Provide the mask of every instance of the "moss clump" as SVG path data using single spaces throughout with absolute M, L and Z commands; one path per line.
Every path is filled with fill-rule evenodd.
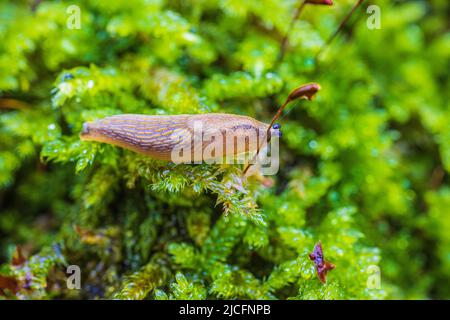
M 238 1 L 119 0 L 106 2 L 76 1 L 81 13 L 80 29 L 67 28 L 68 1 L 42 1 L 32 6 L 31 1 L 1 2 L 0 12 L 0 298 L 261 299 L 450 298 L 450 245 L 449 230 L 450 216 L 450 135 L 449 80 L 450 35 L 446 29 L 449 1 L 377 1 L 382 13 L 381 30 L 367 29 L 364 5 L 330 46 L 324 45 L 354 1 L 341 1 L 332 6 L 307 5 L 299 19 L 293 22 L 283 59 L 279 61 L 281 44 L 298 1 L 260 0 Z M 255 179 L 243 180 L 240 166 L 180 165 L 157 161 L 105 144 L 81 142 L 78 135 L 84 122 L 119 113 L 166 114 L 221 112 L 243 114 L 268 122 L 291 88 L 315 80 L 324 88 L 314 102 L 301 103 L 282 120 L 281 168 L 270 188 Z M 308 254 L 321 239 L 326 258 L 336 265 L 324 286 L 317 278 Z M 81 291 L 67 289 L 65 269 L 69 265 L 78 265 L 82 271 Z M 381 280 L 381 288 L 370 285 L 377 274 Z

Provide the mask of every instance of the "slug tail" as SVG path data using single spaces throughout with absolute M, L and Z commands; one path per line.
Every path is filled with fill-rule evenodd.
M 89 124 L 90 123 L 87 122 L 83 123 L 82 130 L 80 134 L 80 139 L 84 141 L 88 141 L 89 139 L 89 135 L 90 131 Z

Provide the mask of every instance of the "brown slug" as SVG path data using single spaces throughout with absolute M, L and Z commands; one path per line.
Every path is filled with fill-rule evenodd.
M 115 115 L 91 122 L 84 123 L 80 136 L 80 140 L 102 142 L 125 148 L 156 159 L 177 162 L 196 162 L 239 155 L 239 154 L 257 152 L 275 136 L 281 136 L 280 125 L 274 123 L 288 103 L 299 98 L 311 99 L 321 87 L 317 83 L 312 83 L 301 86 L 292 91 L 269 124 L 264 123 L 247 116 L 220 113 L 171 115 L 150 115 L 128 114 Z M 185 158 L 181 157 L 182 152 Z

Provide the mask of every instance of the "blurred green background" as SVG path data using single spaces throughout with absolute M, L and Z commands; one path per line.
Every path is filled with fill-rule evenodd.
M 0 1 L 0 299 L 76 298 L 169 299 L 450 299 L 450 136 L 449 79 L 450 62 L 449 1 L 364 1 L 335 39 L 327 45 L 329 39 L 356 1 L 336 0 L 332 6 L 307 4 L 298 19 L 292 20 L 301 0 L 190 0 L 30 1 Z M 79 141 L 82 122 L 120 113 L 167 114 L 222 112 L 248 115 L 267 123 L 291 89 L 313 80 L 323 87 L 314 101 L 297 102 L 282 120 L 281 167 L 270 186 L 254 177 L 243 179 L 240 166 L 178 165 L 157 161 L 108 145 Z M 325 258 L 336 265 L 324 285 L 318 280 L 308 254 L 318 240 L 322 241 Z M 81 290 L 70 290 L 66 284 L 68 265 L 77 265 L 82 269 Z M 380 9 L 380 29 L 369 28 L 374 11 L 366 12 L 370 4 Z M 283 57 L 280 53 L 284 37 L 287 45 Z

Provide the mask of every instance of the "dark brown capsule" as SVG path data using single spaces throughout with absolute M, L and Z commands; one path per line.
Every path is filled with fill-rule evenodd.
M 305 0 L 306 3 L 314 5 L 333 5 L 333 4 L 332 0 Z

